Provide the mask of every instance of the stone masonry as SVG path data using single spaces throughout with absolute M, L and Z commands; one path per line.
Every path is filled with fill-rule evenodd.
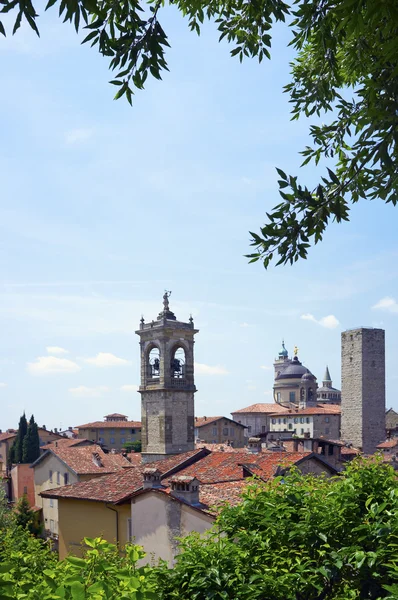
M 141 384 L 139 390 L 141 398 L 142 444 L 142 457 L 145 464 L 166 456 L 194 450 L 194 394 L 196 390 L 194 382 L 194 335 L 199 331 L 194 328 L 192 317 L 187 324 L 178 320 L 169 309 L 167 292 L 164 297 L 164 310 L 159 315 L 156 321 L 146 324 L 142 318 L 140 328 L 136 333 L 140 336 L 141 356 Z M 156 370 L 151 362 L 151 353 L 154 349 L 158 354 Z M 179 370 L 175 370 L 176 355 L 184 358 L 177 360 Z
M 359 328 L 342 332 L 341 337 L 341 354 L 342 368 L 341 437 L 345 442 L 352 443 L 354 447 L 360 448 L 366 454 L 374 453 L 378 444 L 385 439 L 385 333 L 383 329 Z

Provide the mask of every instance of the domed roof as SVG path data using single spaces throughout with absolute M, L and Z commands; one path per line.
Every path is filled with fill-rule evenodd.
M 303 380 L 307 380 L 314 381 L 316 379 L 314 375 L 307 370 L 308 372 L 303 375 L 301 379 Z
M 285 347 L 284 340 L 282 342 L 282 347 L 280 351 L 279 352 L 279 358 L 288 357 L 288 352 Z
M 288 366 L 280 372 L 280 373 L 276 378 L 277 380 L 282 379 L 293 379 L 293 378 L 297 379 L 302 377 L 303 375 L 309 373 L 311 376 L 312 374 L 298 359 L 296 355 Z

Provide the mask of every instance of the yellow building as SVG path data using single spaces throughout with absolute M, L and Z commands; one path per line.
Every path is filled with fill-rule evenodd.
M 131 442 L 141 441 L 141 422 L 137 421 L 128 421 L 127 416 L 117 413 L 104 416 L 105 421 L 97 421 L 77 426 L 79 438 L 86 438 L 100 445 L 104 448 L 110 450 L 122 450 L 125 444 Z
M 80 440 L 69 440 L 65 439 L 54 443 L 31 466 L 34 470 L 35 505 L 42 510 L 42 515 L 46 536 L 57 539 L 59 532 L 59 507 L 56 499 L 43 497 L 42 492 L 52 489 L 70 485 L 80 481 L 84 481 L 112 473 L 125 467 L 130 467 L 130 462 L 120 454 L 105 454 L 98 445 L 75 445 Z

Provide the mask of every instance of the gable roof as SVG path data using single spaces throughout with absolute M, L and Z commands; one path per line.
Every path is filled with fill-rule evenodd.
M 398 446 L 398 438 L 392 438 L 394 439 L 387 440 L 377 445 L 376 447 L 380 449 L 386 449 L 393 448 L 397 446 Z
M 120 454 L 104 453 L 99 445 L 79 446 L 68 446 L 64 444 L 60 444 L 56 447 L 49 449 L 36 460 L 30 467 L 34 468 L 41 462 L 51 455 L 55 456 L 61 460 L 65 465 L 77 475 L 91 474 L 96 475 L 112 473 L 124 467 L 132 467 L 127 459 Z
M 247 427 L 243 425 L 242 424 L 227 417 L 222 416 L 208 417 L 204 416 L 206 417 L 195 417 L 194 426 L 195 428 L 199 428 L 224 419 L 235 424 L 235 425 L 240 426 L 243 428 Z
M 330 404 L 326 404 L 323 406 L 308 407 L 303 409 L 287 409 L 284 416 L 294 416 L 317 415 L 340 415 L 341 411 L 340 405 Z M 271 417 L 280 416 L 279 412 L 270 415 Z
M 94 445 L 94 442 L 86 438 L 64 438 L 59 440 L 55 440 L 44 445 L 40 447 L 41 450 L 45 450 L 50 449 L 57 448 L 60 444 L 65 447 L 73 447 L 87 445 Z
M 120 428 L 125 429 L 130 428 L 134 428 L 138 429 L 141 428 L 141 422 L 137 421 L 97 421 L 93 422 L 84 424 L 76 426 L 77 429 L 105 429 L 109 428 L 113 429 Z
M 242 413 L 267 413 L 286 412 L 287 410 L 286 408 L 276 403 L 257 403 L 241 409 L 231 412 L 232 415 Z
M 17 435 L 17 433 L 10 433 L 4 432 L 6 433 L 0 433 L 0 442 L 2 442 L 16 437 Z

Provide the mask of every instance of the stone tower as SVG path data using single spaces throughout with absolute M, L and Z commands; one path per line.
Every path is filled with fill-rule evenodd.
M 169 307 L 169 297 L 172 292 L 165 292 L 163 299 L 163 309 L 154 322 L 146 323 L 141 318 L 140 329 L 135 333 L 140 336 L 141 356 L 141 384 L 139 390 L 141 397 L 142 443 L 142 458 L 145 463 L 164 458 L 169 455 L 177 454 L 194 449 L 194 394 L 196 390 L 194 379 L 194 335 L 199 331 L 194 328 L 193 318 L 189 318 L 189 323 L 178 321 Z
M 342 395 L 341 438 L 359 448 L 366 454 L 374 453 L 378 444 L 385 439 L 385 330 L 369 328 L 359 328 L 346 331 L 341 333 L 342 375 Z

